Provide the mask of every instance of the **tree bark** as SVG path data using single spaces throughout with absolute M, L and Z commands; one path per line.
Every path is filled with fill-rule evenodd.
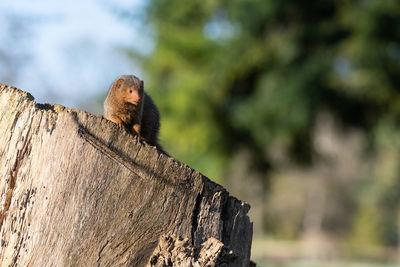
M 144 266 L 161 253 L 162 242 L 168 237 L 187 241 L 193 251 L 203 251 L 192 260 L 202 266 L 199 255 L 208 255 L 206 260 L 221 259 L 222 252 L 231 256 L 225 259 L 229 266 L 249 266 L 252 226 L 248 216 L 249 205 L 234 198 L 223 188 L 189 167 L 177 161 L 129 134 L 101 116 L 95 116 L 86 112 L 57 105 L 36 104 L 30 94 L 0 83 L 0 233 L 0 266 Z M 215 261 L 208 266 L 218 266 L 219 262 Z M 181 266 L 176 262 L 172 262 L 173 266 Z

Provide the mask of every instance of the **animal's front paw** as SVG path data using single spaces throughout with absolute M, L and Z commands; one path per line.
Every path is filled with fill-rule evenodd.
M 140 136 L 141 128 L 140 124 L 134 124 L 132 127 L 132 133 L 135 135 Z
M 125 129 L 124 125 L 121 123 L 116 122 L 116 123 L 118 127 L 118 128 L 123 129 Z
M 116 125 L 118 128 L 122 130 L 122 129 L 126 129 L 125 128 L 122 122 L 113 121 Z
M 118 128 L 123 129 L 125 129 L 125 126 L 122 120 L 118 118 L 114 117 L 110 117 L 112 118 L 109 118 L 109 120 L 116 124 L 118 127 Z

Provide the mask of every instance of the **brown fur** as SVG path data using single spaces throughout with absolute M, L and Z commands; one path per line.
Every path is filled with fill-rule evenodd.
M 107 97 L 104 102 L 104 117 L 116 123 L 131 133 L 138 136 L 150 144 L 156 146 L 161 149 L 161 147 L 158 143 L 158 136 L 160 125 L 160 118 L 158 110 L 151 98 L 145 91 L 144 93 L 143 83 L 140 79 L 132 75 L 123 75 L 116 79 L 110 87 Z

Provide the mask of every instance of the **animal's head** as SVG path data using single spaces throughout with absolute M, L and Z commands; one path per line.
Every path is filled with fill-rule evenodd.
M 144 94 L 144 84 L 142 80 L 133 75 L 124 75 L 119 77 L 119 78 L 115 80 L 112 86 L 115 91 L 115 92 L 119 99 L 123 101 L 125 103 L 130 103 L 134 105 L 136 105 L 142 101 Z

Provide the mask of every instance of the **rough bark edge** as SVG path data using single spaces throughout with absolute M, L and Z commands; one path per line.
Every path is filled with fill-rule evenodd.
M 230 266 L 236 256 L 234 255 L 232 251 L 225 247 L 221 241 L 214 238 L 213 237 L 209 238 L 199 246 L 193 246 L 187 237 L 184 239 L 175 237 L 170 235 L 161 236 L 157 247 L 150 258 L 147 267 L 189 266 L 197 267 L 214 266 Z

